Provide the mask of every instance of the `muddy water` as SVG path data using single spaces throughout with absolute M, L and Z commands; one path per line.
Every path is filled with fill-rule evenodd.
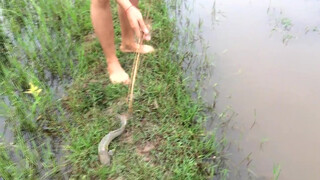
M 9 143 L 13 142 L 14 138 L 12 130 L 11 131 L 10 127 L 6 126 L 6 120 L 5 118 L 1 116 L 2 110 L 1 112 L 2 108 L 1 110 L 2 107 L 0 107 L 0 143 Z M 8 98 L 4 97 L 0 97 L 0 102 L 2 99 L 4 103 L 9 104 L 9 102 Z
M 5 127 L 5 118 L 1 117 L 0 118 L 0 143 L 3 142 L 9 143 L 13 142 L 13 134 L 10 129 Z
M 226 151 L 229 159 L 228 165 L 231 171 L 229 179 L 271 179 L 273 175 L 273 169 L 279 166 L 281 170 L 279 179 L 289 180 L 314 179 L 320 179 L 320 49 L 320 1 L 316 0 L 208 0 L 195 1 L 188 0 L 179 5 L 182 9 L 180 18 L 188 18 L 201 32 L 194 36 L 201 36 L 209 46 L 206 51 L 208 58 L 206 59 L 215 65 L 206 67 L 212 72 L 202 85 L 203 91 L 202 95 L 208 104 L 215 104 L 216 117 L 220 117 L 219 121 L 227 121 L 230 115 L 234 115 L 229 124 L 226 135 L 231 145 Z M 214 129 L 215 123 L 208 122 L 208 131 Z M 196 49 L 201 52 L 201 44 L 197 43 Z M 216 122 L 218 118 L 214 118 Z

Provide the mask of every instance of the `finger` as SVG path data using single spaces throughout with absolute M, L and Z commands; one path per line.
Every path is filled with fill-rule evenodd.
M 134 31 L 138 39 L 142 38 L 141 37 L 141 35 L 140 28 L 138 27 L 134 27 Z
M 151 39 L 151 35 L 149 34 L 145 35 L 144 34 L 144 39 L 148 41 L 152 40 Z
M 140 28 L 139 27 L 138 23 L 134 23 L 132 26 L 133 29 L 137 37 L 140 38 L 141 36 Z
M 141 29 L 145 35 L 149 34 L 149 31 L 146 25 L 145 24 L 143 19 L 139 19 L 138 22 L 140 26 Z

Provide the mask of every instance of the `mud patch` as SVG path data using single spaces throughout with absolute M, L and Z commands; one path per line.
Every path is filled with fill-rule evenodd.
M 150 152 L 155 149 L 157 144 L 155 143 L 150 142 L 146 142 L 145 144 L 141 146 L 136 149 L 136 153 L 143 158 L 144 161 L 147 162 L 151 161 L 151 157 Z

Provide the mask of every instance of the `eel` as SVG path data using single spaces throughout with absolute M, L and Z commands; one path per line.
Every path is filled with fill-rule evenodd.
M 121 115 L 117 115 L 117 116 L 121 121 L 121 126 L 120 128 L 110 132 L 108 134 L 103 137 L 99 144 L 98 149 L 99 159 L 101 163 L 102 164 L 107 166 L 111 165 L 111 158 L 112 152 L 110 151 L 108 151 L 108 147 L 111 141 L 122 134 L 124 131 L 127 123 L 128 117 L 128 115 L 127 114 L 123 114 Z

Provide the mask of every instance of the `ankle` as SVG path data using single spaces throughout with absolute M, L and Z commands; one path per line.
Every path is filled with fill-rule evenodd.
M 122 42 L 121 45 L 122 48 L 128 49 L 135 48 L 137 45 L 137 43 L 133 42 Z
M 108 57 L 106 58 L 107 64 L 110 64 L 119 63 L 119 61 L 117 57 L 115 56 L 110 56 L 112 57 Z
M 119 61 L 114 61 L 112 62 L 108 62 L 107 69 L 108 73 L 111 74 L 124 71 Z

